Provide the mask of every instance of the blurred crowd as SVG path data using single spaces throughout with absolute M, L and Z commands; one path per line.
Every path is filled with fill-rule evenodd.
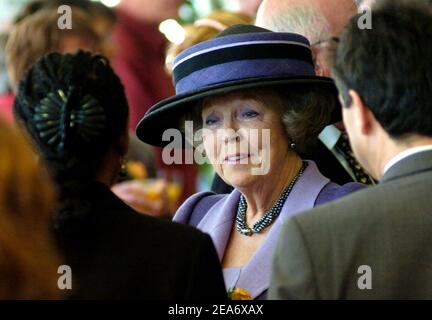
M 428 192 L 432 175 L 432 111 L 428 97 L 432 88 L 431 58 L 432 10 L 429 0 L 236 0 L 238 11 L 216 10 L 182 27 L 184 41 L 171 44 L 158 28 L 162 20 L 177 19 L 183 0 L 122 0 L 114 9 L 90 0 L 32 0 L 20 9 L 9 30 L 0 33 L 0 299 L 155 299 L 196 300 L 259 299 L 428 299 L 432 298 L 432 271 L 430 199 Z M 164 153 L 169 143 L 163 135 L 172 128 L 183 134 L 182 159 L 192 150 L 209 160 L 204 164 L 166 164 Z M 61 28 L 58 21 L 69 13 L 58 8 L 70 8 L 72 28 Z M 194 140 L 189 139 L 185 121 L 193 121 Z

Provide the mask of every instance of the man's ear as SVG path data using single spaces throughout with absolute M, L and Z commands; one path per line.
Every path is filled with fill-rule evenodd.
M 329 76 L 330 72 L 324 68 L 322 61 L 323 59 L 322 55 L 323 55 L 321 47 L 320 49 L 318 44 L 317 46 L 312 46 L 313 65 L 314 63 L 315 74 L 318 76 Z M 325 72 L 328 71 L 328 74 Z
M 359 127 L 361 133 L 365 135 L 369 134 L 373 127 L 374 121 L 376 121 L 374 116 L 370 109 L 366 106 L 361 96 L 354 90 L 349 90 L 349 95 L 351 99 L 351 104 L 350 108 L 354 108 L 353 112 L 354 111 L 356 122 Z

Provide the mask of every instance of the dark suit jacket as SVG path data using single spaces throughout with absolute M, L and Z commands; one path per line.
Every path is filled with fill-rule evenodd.
M 432 195 L 432 150 L 412 155 L 402 160 L 390 168 L 379 185 L 357 192 L 338 201 L 333 202 L 292 218 L 284 225 L 274 257 L 273 271 L 269 297 L 273 299 L 432 299 Z M 371 289 L 360 289 L 357 283 L 366 284 L 364 275 L 371 275 Z M 359 272 L 360 266 L 369 266 L 371 273 L 363 271 Z
M 332 153 L 321 141 L 318 141 L 314 149 L 310 152 L 306 154 L 300 156 L 304 159 L 309 160 L 313 160 L 317 165 L 321 173 L 326 177 L 336 184 L 343 185 L 350 182 L 353 182 L 353 180 L 349 174 Z M 230 193 L 234 189 L 228 185 L 216 174 L 211 187 L 211 191 L 220 194 L 226 194 Z
M 111 192 L 109 188 L 99 183 L 94 183 L 79 195 L 73 206 L 73 213 L 61 220 L 56 232 L 59 247 L 65 258 L 65 264 L 71 266 L 73 274 L 73 298 L 94 299 L 120 299 L 129 298 L 136 299 L 219 300 L 227 298 L 221 270 L 217 255 L 210 237 L 190 227 L 138 214 L 126 205 Z
M 310 152 L 305 154 L 301 155 L 303 159 L 309 159 L 314 161 L 317 165 L 321 173 L 328 178 L 333 182 L 342 185 L 354 181 L 350 175 L 345 169 L 339 161 L 327 147 L 319 140 L 316 145 Z

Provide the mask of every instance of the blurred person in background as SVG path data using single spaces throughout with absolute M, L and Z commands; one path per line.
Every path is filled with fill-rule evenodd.
M 23 20 L 23 19 L 44 9 L 58 9 L 60 6 L 65 5 L 72 7 L 72 12 L 76 7 L 86 13 L 89 17 L 89 21 L 94 31 L 100 38 L 99 48 L 102 53 L 109 58 L 112 58 L 115 53 L 115 48 L 112 39 L 112 34 L 111 34 L 116 22 L 116 18 L 115 11 L 112 9 L 99 2 L 87 0 L 35 0 L 27 3 L 16 16 L 14 20 L 16 24 Z
M 91 51 L 98 51 L 99 38 L 91 26 L 90 18 L 85 12 L 78 8 L 72 9 L 73 29 L 60 29 L 57 24 L 59 17 L 57 9 L 46 9 L 40 10 L 20 20 L 11 30 L 6 46 L 6 60 L 9 76 L 13 90 L 16 91 L 18 83 L 26 69 L 45 53 L 52 52 L 62 52 L 60 53 L 74 52 L 79 49 L 85 49 Z
M 184 41 L 179 44 L 171 44 L 168 49 L 166 59 L 166 67 L 169 73 L 172 74 L 172 65 L 175 57 L 183 51 L 190 47 L 203 41 L 209 40 L 214 37 L 219 33 L 225 30 L 226 28 L 236 24 L 252 24 L 254 20 L 252 16 L 242 12 L 232 12 L 224 10 L 215 10 L 209 14 L 200 18 L 191 24 L 184 25 L 185 37 Z
M 1 32 L 0 35 L 0 116 L 2 116 L 4 120 L 8 122 L 8 123 L 12 123 L 13 119 L 12 110 L 13 100 L 14 96 L 11 88 L 9 78 L 7 72 L 5 54 L 5 49 L 8 36 L 8 32 Z
M 256 25 L 280 32 L 295 32 L 303 35 L 310 41 L 313 55 L 315 70 L 318 75 L 331 77 L 330 66 L 328 62 L 328 46 L 332 36 L 336 38 L 351 16 L 357 13 L 359 1 L 351 0 L 263 0 L 257 15 Z M 339 184 L 355 181 L 374 186 L 375 180 L 361 166 L 353 154 L 342 122 L 328 125 L 319 136 L 320 143 L 305 156 L 316 161 L 318 166 L 323 173 Z
M 243 12 L 253 17 L 255 17 L 260 4 L 261 4 L 262 0 L 233 0 L 237 9 L 241 12 Z
M 295 32 L 304 35 L 311 42 L 316 73 L 322 76 L 330 76 L 331 74 L 327 56 L 327 47 L 331 38 L 337 36 L 348 21 L 350 17 L 357 13 L 358 8 L 356 0 L 263 0 L 259 8 L 255 25 L 279 32 Z
M 56 201 L 54 186 L 51 181 L 48 174 L 23 136 L 14 128 L 0 118 L 0 259 L 0 300 L 7 299 L 57 299 L 62 297 L 62 292 L 57 285 L 59 275 L 57 271 L 62 263 L 54 246 L 50 231 L 51 220 Z
M 130 118 L 129 129 L 134 130 L 139 121 L 148 108 L 159 100 L 170 96 L 173 92 L 173 87 L 170 79 L 164 69 L 164 62 L 167 40 L 159 30 L 159 24 L 164 20 L 177 17 L 179 8 L 184 0 L 122 0 L 116 8 L 117 22 L 114 31 L 114 39 L 117 49 L 117 53 L 112 65 L 124 83 L 127 96 L 130 106 Z
M 184 0 L 122 0 L 116 8 L 117 22 L 114 32 L 114 42 L 117 49 L 113 65 L 124 85 L 130 108 L 130 118 L 129 129 L 134 132 L 138 122 L 151 105 L 162 99 L 166 98 L 174 93 L 172 82 L 165 69 L 165 57 L 167 46 L 167 41 L 164 35 L 159 32 L 159 24 L 164 20 L 177 17 L 179 8 Z M 190 164 L 165 164 L 162 158 L 162 151 L 158 148 L 153 148 L 157 165 L 157 177 L 165 179 L 171 188 L 169 192 L 176 203 L 175 208 L 188 197 L 195 192 L 198 178 L 196 165 Z M 143 193 L 138 184 L 128 186 L 129 190 L 135 190 L 138 196 L 128 201 L 141 202 L 139 194 Z
M 79 51 L 74 54 L 51 53 L 44 56 L 31 66 L 22 78 L 14 105 L 14 114 L 19 125 L 27 133 L 56 184 L 59 194 L 59 203 L 55 218 L 55 233 L 58 246 L 73 272 L 73 297 L 93 299 L 97 298 L 172 299 L 222 299 L 226 298 L 222 276 L 216 253 L 209 236 L 187 227 L 138 214 L 113 194 L 110 188 L 115 181 L 128 148 L 128 105 L 122 84 L 105 57 Z
M 88 10 L 89 15 L 93 18 L 91 20 L 94 31 L 97 33 L 100 39 L 99 47 L 101 53 L 105 56 L 111 61 L 115 58 L 116 50 L 115 44 L 113 38 L 113 31 L 115 27 L 117 20 L 115 10 L 111 8 L 104 5 L 103 3 L 99 2 L 90 1 L 90 6 Z
M 6 48 L 7 62 L 12 87 L 16 88 L 19 80 L 26 69 L 40 57 L 46 53 L 55 51 L 64 52 L 74 52 L 81 48 L 90 50 L 94 52 L 106 52 L 113 55 L 115 50 L 107 50 L 111 47 L 109 40 L 110 30 L 115 22 L 109 8 L 103 9 L 99 6 L 89 5 L 89 1 L 65 1 L 53 0 L 51 1 L 38 1 L 28 4 L 18 16 Z M 156 176 L 156 168 L 154 156 L 152 150 L 136 138 L 134 134 L 130 134 L 130 149 L 124 163 L 123 169 L 119 178 L 119 182 L 127 180 L 135 180 L 130 183 L 123 183 L 116 185 L 113 189 L 117 195 L 141 212 L 157 216 L 170 218 L 176 210 L 179 196 L 175 195 L 169 197 L 169 186 L 163 179 L 153 180 L 147 180 Z M 72 13 L 73 25 L 72 30 L 58 28 L 57 23 L 59 15 L 55 6 L 61 3 L 71 3 L 82 7 L 73 7 Z M 92 15 L 87 14 L 84 9 L 92 11 Z

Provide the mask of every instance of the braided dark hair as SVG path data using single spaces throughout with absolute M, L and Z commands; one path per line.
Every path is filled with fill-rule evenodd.
M 19 84 L 18 92 L 14 106 L 14 115 L 17 120 L 28 132 L 40 154 L 47 164 L 50 173 L 58 184 L 60 193 L 63 198 L 71 197 L 79 189 L 95 179 L 103 160 L 109 148 L 127 129 L 128 107 L 123 87 L 119 79 L 112 69 L 107 59 L 100 55 L 95 55 L 81 50 L 74 54 L 49 53 L 38 60 L 25 74 Z

